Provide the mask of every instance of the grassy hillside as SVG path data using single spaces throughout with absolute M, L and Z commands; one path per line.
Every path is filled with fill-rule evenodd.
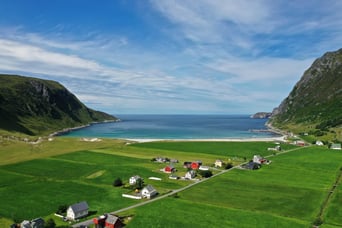
M 41 135 L 51 133 L 66 128 L 70 128 L 99 121 L 110 120 L 115 120 L 116 118 L 105 113 L 92 110 L 88 108 L 83 104 L 71 93 L 58 82 L 14 75 L 6 75 L 0 74 L 0 129 L 11 132 L 18 132 L 30 135 Z
M 274 115 L 271 121 L 274 126 L 285 129 L 289 129 L 293 131 L 304 131 L 309 132 L 313 135 L 320 137 L 326 135 L 330 135 L 330 139 L 342 141 L 342 131 L 341 133 L 342 120 L 342 49 L 334 52 L 329 52 L 318 58 L 304 74 L 287 97 L 274 112 Z
M 166 174 L 159 171 L 165 164 L 151 162 L 151 158 L 160 156 L 179 159 L 180 163 L 175 164 L 179 175 L 183 175 L 186 171 L 182 166 L 182 161 L 193 160 L 202 160 L 205 165 L 211 166 L 217 158 L 241 162 L 255 153 L 266 156 L 273 154 L 266 149 L 275 143 L 249 142 L 244 143 L 228 142 L 162 142 L 135 144 L 128 144 L 124 141 L 106 139 L 101 142 L 87 142 L 72 138 L 57 138 L 53 141 L 45 141 L 35 145 L 19 142 L 12 143 L 4 142 L 0 148 L 0 199 L 2 203 L 0 210 L 0 226 L 8 224 L 10 220 L 31 219 L 40 216 L 45 218 L 53 217 L 59 226 L 66 223 L 52 216 L 59 205 L 75 203 L 86 199 L 94 215 L 117 210 L 139 202 L 120 196 L 130 190 L 123 188 L 113 188 L 112 183 L 119 176 L 126 184 L 130 176 L 138 174 L 142 176 L 146 184 L 152 184 L 162 195 L 172 190 L 178 189 L 191 183 L 192 181 L 170 180 Z M 288 153 L 271 156 L 272 163 L 255 171 L 235 169 L 201 183 L 175 195 L 119 214 L 123 216 L 130 216 L 131 220 L 125 220 L 127 227 L 149 226 L 154 227 L 241 227 L 264 227 L 309 227 L 314 221 L 340 170 L 342 155 L 339 151 L 330 150 L 322 147 L 311 147 L 301 148 L 290 145 L 281 145 L 286 150 L 294 150 Z M 342 226 L 340 203 L 341 195 L 339 184 L 323 216 L 323 227 L 337 227 Z M 149 176 L 160 177 L 162 181 L 148 180 Z M 8 155 L 10 151 L 15 151 L 17 161 Z M 30 153 L 30 157 L 19 156 Z

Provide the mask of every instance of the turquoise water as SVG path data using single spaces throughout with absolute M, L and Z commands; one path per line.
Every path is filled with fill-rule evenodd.
M 118 115 L 121 121 L 117 122 L 94 124 L 88 127 L 66 133 L 62 136 L 77 137 L 99 137 L 116 138 L 139 139 L 213 139 L 236 138 L 258 138 L 279 136 L 269 132 L 265 132 L 253 131 L 256 130 L 266 130 L 265 124 L 268 119 L 253 119 L 248 116 L 250 115 Z

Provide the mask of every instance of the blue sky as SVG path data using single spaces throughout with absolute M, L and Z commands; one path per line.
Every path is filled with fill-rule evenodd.
M 30 0 L 0 0 L 0 72 L 30 76 L 59 81 L 89 107 L 113 114 L 134 113 L 169 114 L 249 114 L 259 111 L 270 111 L 283 100 L 313 61 L 328 51 L 334 51 L 342 47 L 342 0 L 295 0 L 172 0 L 128 1 L 122 0 L 110 1 L 60 0 L 56 1 Z

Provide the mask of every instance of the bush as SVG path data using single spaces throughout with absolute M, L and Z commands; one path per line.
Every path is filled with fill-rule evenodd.
M 233 165 L 231 163 L 227 163 L 225 166 L 225 169 L 229 169 L 233 168 Z
M 323 220 L 319 217 L 318 218 L 317 217 L 313 223 L 313 225 L 318 226 L 322 225 L 323 224 Z
M 213 175 L 211 171 L 209 170 L 200 170 L 199 173 L 202 177 L 207 178 L 211 177 Z
M 63 204 L 65 205 L 61 205 L 59 206 L 57 211 L 55 212 L 58 214 L 62 214 L 66 213 L 68 206 L 69 205 Z
M 123 185 L 123 183 L 121 179 L 122 178 L 118 178 L 114 180 L 113 185 L 114 187 L 118 187 Z

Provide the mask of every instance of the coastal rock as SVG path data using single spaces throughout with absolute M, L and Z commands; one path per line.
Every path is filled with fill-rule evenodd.
M 256 113 L 252 115 L 251 114 L 251 118 L 256 119 L 263 119 L 270 118 L 272 116 L 272 112 L 258 112 Z

